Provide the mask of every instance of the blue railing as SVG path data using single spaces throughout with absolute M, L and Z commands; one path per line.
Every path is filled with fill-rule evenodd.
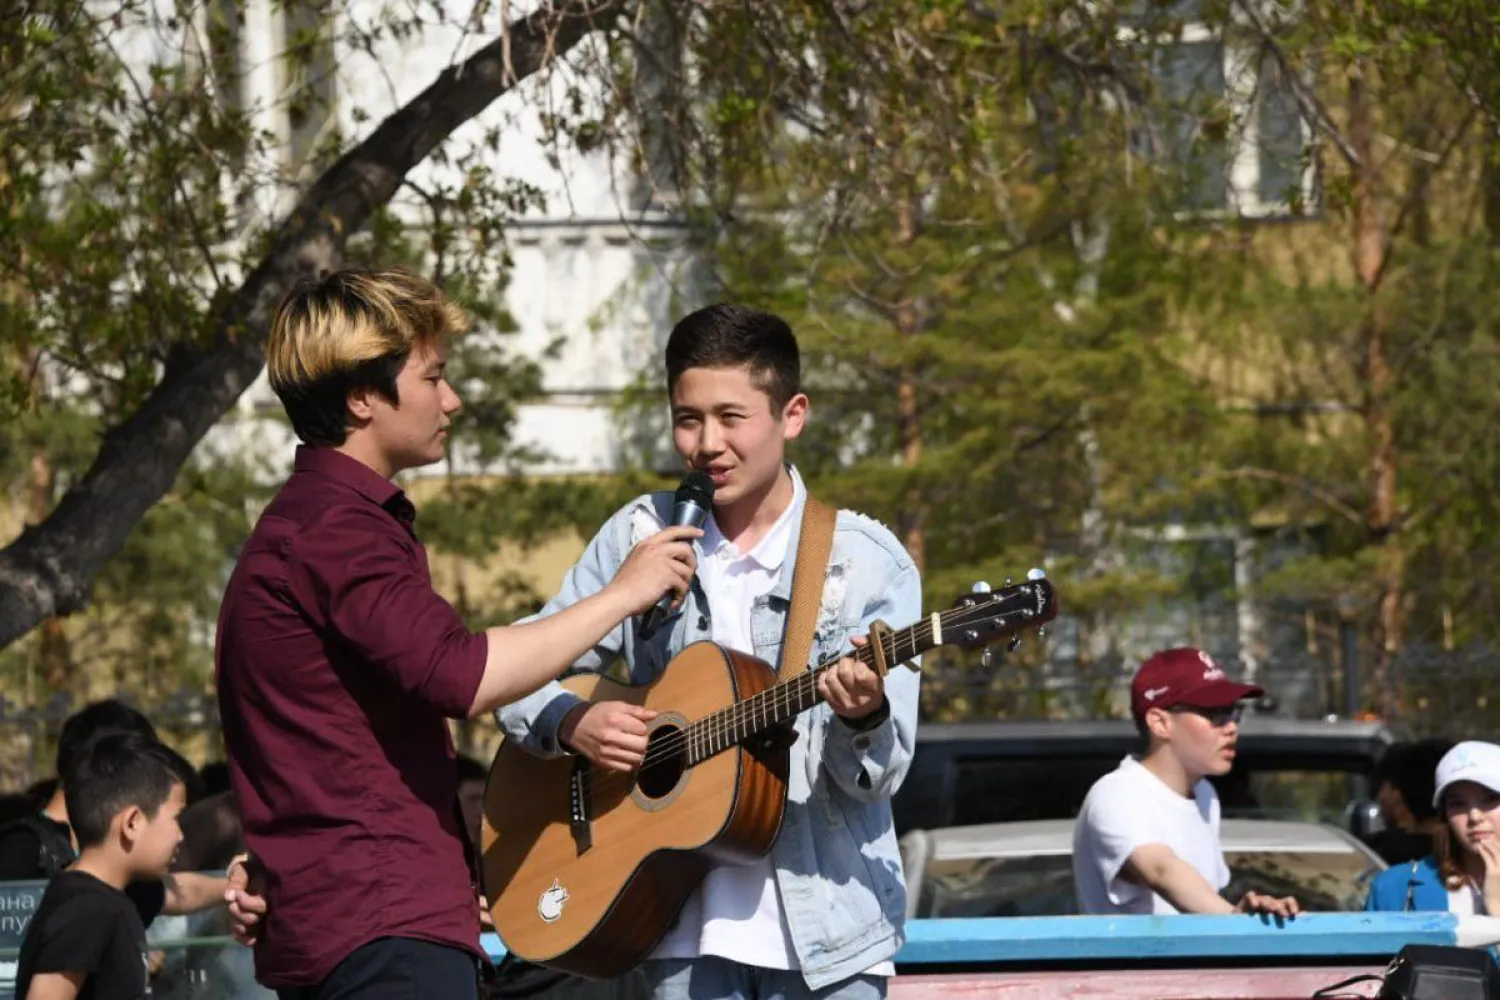
M 909 976 L 949 969 L 1002 972 L 1015 966 L 1075 968 L 1084 963 L 1127 968 L 1139 962 L 1192 966 L 1195 961 L 1223 965 L 1267 967 L 1319 959 L 1331 965 L 1382 964 L 1407 944 L 1488 945 L 1500 939 L 1500 917 L 1458 917 L 1447 913 L 1316 913 L 1285 921 L 1247 915 L 1215 916 L 1056 917 L 910 920 L 906 944 L 896 957 L 899 974 Z M 228 954 L 239 947 L 221 936 L 152 940 L 151 947 L 171 954 L 196 953 L 193 965 L 206 966 L 218 955 L 248 960 L 244 953 Z M 0 943 L 0 1000 L 9 997 L 18 937 Z M 205 978 L 171 994 L 193 1000 L 219 1000 L 221 993 Z M 484 934 L 480 942 L 497 963 L 506 953 L 497 935 Z
M 908 921 L 906 944 L 894 959 L 900 969 L 944 965 L 991 965 L 1144 960 L 1242 959 L 1259 963 L 1311 957 L 1355 961 L 1390 957 L 1407 944 L 1488 944 L 1500 939 L 1500 918 L 1461 918 L 1449 913 L 1316 913 L 1282 921 L 1251 915 L 920 919 Z M 497 934 L 484 934 L 480 943 L 496 962 L 507 953 Z

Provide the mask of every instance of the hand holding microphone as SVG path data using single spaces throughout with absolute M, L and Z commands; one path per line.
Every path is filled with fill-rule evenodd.
M 649 638 L 667 618 L 676 599 L 688 589 L 695 568 L 693 555 L 690 544 L 677 541 L 702 536 L 701 527 L 712 507 L 714 485 L 711 476 L 700 470 L 695 470 L 684 477 L 675 494 L 672 522 L 666 530 L 638 544 L 631 554 L 632 558 L 644 547 L 655 544 L 683 544 L 687 550 L 683 566 L 686 571 L 679 584 L 671 586 L 660 593 L 660 597 L 645 613 L 638 632 L 644 638 Z
M 604 590 L 620 594 L 624 603 L 620 617 L 648 614 L 663 600 L 670 606 L 673 599 L 687 590 L 694 572 L 694 558 L 691 542 L 702 534 L 701 530 L 693 527 L 671 527 L 639 543 L 631 551 L 611 582 Z

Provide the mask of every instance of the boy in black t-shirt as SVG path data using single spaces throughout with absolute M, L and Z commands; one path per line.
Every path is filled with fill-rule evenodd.
M 30 924 L 20 952 L 16 985 L 17 1000 L 137 1000 L 150 995 L 144 924 L 156 914 L 142 914 L 124 890 L 133 881 L 163 877 L 182 838 L 177 816 L 185 806 L 186 790 L 180 776 L 181 759 L 170 749 L 136 733 L 111 733 L 92 741 L 67 788 L 67 811 L 82 853 L 72 866 L 52 880 Z

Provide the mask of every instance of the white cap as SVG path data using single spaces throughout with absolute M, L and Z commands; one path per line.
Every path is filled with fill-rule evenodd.
M 1500 793 L 1500 745 L 1479 741 L 1464 741 L 1453 746 L 1442 758 L 1437 766 L 1435 778 L 1436 786 L 1433 801 L 1434 808 L 1441 808 L 1442 793 L 1450 786 L 1461 781 L 1472 781 L 1494 792 Z

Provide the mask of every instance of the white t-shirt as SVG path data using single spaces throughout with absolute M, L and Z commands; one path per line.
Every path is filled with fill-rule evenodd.
M 1195 784 L 1192 798 L 1184 797 L 1169 787 L 1132 756 L 1127 756 L 1116 770 L 1097 781 L 1087 795 L 1074 827 L 1072 863 L 1076 890 L 1082 914 L 1175 914 L 1177 908 L 1148 888 L 1119 877 L 1124 864 L 1135 849 L 1148 844 L 1163 844 L 1197 870 L 1215 889 L 1222 890 L 1231 878 L 1220 844 L 1220 805 L 1213 787 L 1204 779 Z

